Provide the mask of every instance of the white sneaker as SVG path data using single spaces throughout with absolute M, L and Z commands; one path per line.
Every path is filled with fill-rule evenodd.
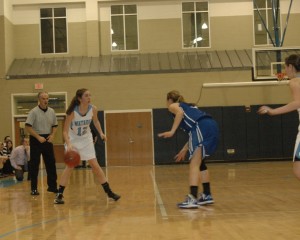
M 197 202 L 199 201 L 193 196 L 194 195 L 188 194 L 186 197 L 185 201 L 181 203 L 179 203 L 176 205 L 180 208 L 187 209 L 194 209 L 198 208 Z

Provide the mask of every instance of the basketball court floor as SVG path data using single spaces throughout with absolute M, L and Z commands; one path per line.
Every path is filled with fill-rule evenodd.
M 176 207 L 176 203 L 183 200 L 188 191 L 188 165 L 121 167 L 112 167 L 104 168 L 110 183 L 114 191 L 123 196 L 118 202 L 108 201 L 101 187 L 97 187 L 91 169 L 75 169 L 71 177 L 69 184 L 65 191 L 65 205 L 53 205 L 54 194 L 47 192 L 45 173 L 41 170 L 39 186 L 40 196 L 30 196 L 30 182 L 16 183 L 13 177 L 0 179 L 0 239 L 13 240 L 83 240 L 160 240 L 170 239 L 175 240 L 187 239 L 208 240 L 292 240 L 300 239 L 300 183 L 292 174 L 292 163 L 285 161 L 280 162 L 236 163 L 218 163 L 208 164 L 211 176 L 212 192 L 215 200 L 215 204 L 192 210 L 181 210 Z M 58 173 L 59 177 L 63 170 L 59 169 Z

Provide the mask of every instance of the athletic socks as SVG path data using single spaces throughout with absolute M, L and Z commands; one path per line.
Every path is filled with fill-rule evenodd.
M 210 195 L 211 194 L 210 189 L 210 183 L 208 182 L 204 183 L 202 183 L 203 189 L 203 193 L 206 195 Z
M 102 184 L 103 190 L 104 188 L 105 193 L 108 193 L 113 192 L 111 190 L 108 182 L 106 182 Z
M 190 194 L 193 195 L 197 200 L 198 192 L 198 186 L 190 186 Z
M 65 187 L 66 186 L 63 186 L 59 185 L 58 193 L 59 193 L 63 194 Z

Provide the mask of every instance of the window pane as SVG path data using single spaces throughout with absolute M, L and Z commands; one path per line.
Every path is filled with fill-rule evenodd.
M 258 8 L 266 8 L 266 0 L 257 0 L 254 2 L 253 3 L 254 10 L 255 9 L 257 4 Z M 255 4 L 256 1 L 256 6 Z
M 267 0 L 267 6 L 265 7 L 269 8 L 272 8 L 272 1 L 271 0 Z M 272 0 L 275 1 L 277 0 Z M 277 5 L 276 3 L 275 5 Z M 280 0 L 278 0 L 278 1 L 279 1 Z
M 183 16 L 183 37 L 184 47 L 193 47 L 193 41 L 195 38 L 195 26 L 194 13 L 184 13 Z
M 196 11 L 208 11 L 208 2 L 196 2 Z
M 45 9 L 40 9 L 40 16 L 41 18 L 52 17 L 52 9 L 50 8 L 43 8 Z
M 61 18 L 59 19 L 55 19 L 55 52 L 58 53 L 67 52 L 67 42 L 66 25 L 66 20 L 65 18 Z
M 135 15 L 131 16 L 126 16 L 125 19 L 126 38 L 126 50 L 131 50 L 138 49 L 138 44 L 137 27 L 137 16 Z
M 208 13 L 198 13 L 196 14 L 197 28 L 197 35 L 195 40 L 197 48 L 198 47 L 208 47 L 209 45 L 209 37 L 208 18 Z
M 262 22 L 260 17 L 257 11 L 254 11 L 254 15 L 255 33 L 255 45 L 258 45 L 267 44 L 267 33 Z M 261 11 L 261 14 L 264 20 L 265 22 L 266 20 L 266 13 L 265 11 Z
M 114 14 L 123 14 L 123 5 L 113 5 L 115 6 L 111 6 L 111 12 L 112 16 Z
M 41 37 L 42 53 L 53 53 L 53 28 L 52 19 L 41 19 Z
M 66 17 L 66 8 L 54 8 L 54 17 Z
M 125 14 L 132 14 L 137 13 L 137 10 L 136 5 L 125 5 Z
M 182 3 L 182 11 L 194 11 L 194 2 L 185 2 L 187 3 Z
M 112 49 L 115 50 L 123 50 L 125 49 L 124 40 L 124 31 L 123 20 L 123 16 L 112 16 L 111 19 L 111 26 L 113 31 L 112 38 Z

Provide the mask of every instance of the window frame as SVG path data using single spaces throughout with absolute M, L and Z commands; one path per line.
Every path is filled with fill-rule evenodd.
M 67 7 L 56 7 L 50 6 L 48 7 L 47 6 L 39 8 L 39 29 L 40 33 L 39 35 L 40 39 L 39 44 L 40 42 L 40 54 L 42 55 L 59 54 L 57 55 L 64 54 L 68 54 L 69 52 L 69 46 L 68 27 L 68 20 L 67 22 L 68 16 L 67 16 L 68 14 Z M 42 50 L 43 49 L 42 44 L 42 37 L 41 20 L 43 19 L 50 19 L 52 20 L 53 28 L 52 32 L 53 42 L 53 52 L 49 53 L 43 53 Z M 55 45 L 56 47 L 55 38 L 55 19 L 65 19 L 66 23 L 66 52 L 55 52 Z M 65 11 L 66 13 L 64 17 L 55 17 L 54 14 L 54 9 L 59 9 L 61 8 L 65 9 Z M 41 10 L 43 9 L 51 9 L 52 11 L 52 17 L 41 17 Z
M 253 3 L 252 7 L 253 6 L 253 45 L 256 47 L 265 46 L 263 47 L 268 47 L 272 46 L 273 47 L 272 41 L 271 41 L 267 32 L 265 34 L 267 39 L 267 43 L 265 44 L 257 44 L 256 41 L 256 28 L 255 15 L 255 11 L 263 11 L 266 15 L 266 25 L 269 26 L 269 10 L 272 10 L 272 6 L 268 7 L 267 4 L 268 0 L 263 0 L 265 1 L 265 5 L 263 8 L 259 7 L 258 10 L 256 8 Z M 279 2 L 279 34 L 281 38 L 282 36 L 282 21 L 280 1 Z M 263 30 L 264 28 L 263 23 L 261 23 L 262 25 Z M 274 28 L 273 24 L 272 23 L 272 28 Z M 273 31 L 272 33 L 274 33 Z
M 211 36 L 210 13 L 209 9 L 210 11 L 209 1 L 183 1 L 185 2 L 181 2 L 181 29 L 182 45 L 182 49 L 200 49 L 211 48 Z M 209 38 L 208 42 L 208 46 L 186 47 L 184 45 L 184 33 L 183 18 L 183 14 L 189 12 L 194 13 L 196 17 L 197 14 L 198 13 L 207 13 L 208 32 L 208 36 Z M 194 4 L 194 11 L 183 11 L 183 4 L 185 3 L 189 3 L 189 2 Z M 196 7 L 196 3 L 207 3 L 207 11 L 201 10 L 202 11 L 197 11 Z M 197 25 L 195 24 L 195 28 L 194 31 L 196 37 L 197 32 L 197 28 L 196 30 Z M 197 20 L 195 16 L 194 19 L 195 23 L 197 22 Z
M 138 5 L 136 4 L 114 4 L 110 6 L 110 48 L 111 52 L 115 52 L 134 51 L 138 51 L 140 50 L 139 35 L 139 30 L 138 11 Z M 113 45 L 112 32 L 112 17 L 115 16 L 122 16 L 124 33 L 123 32 L 124 49 L 113 49 Z M 137 32 L 136 31 L 137 37 L 137 49 L 127 49 L 126 36 L 126 16 L 136 16 L 136 20 Z M 135 5 L 136 7 L 136 13 L 130 13 L 126 14 L 125 11 L 125 6 L 129 6 L 130 5 Z M 122 6 L 123 12 L 122 14 L 112 14 L 112 6 Z

